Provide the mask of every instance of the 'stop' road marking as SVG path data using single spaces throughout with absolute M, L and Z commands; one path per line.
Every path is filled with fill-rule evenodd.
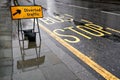
M 115 76 L 105 69 L 96 63 L 85 55 L 75 48 L 73 47 L 69 44 L 63 40 L 61 38 L 57 36 L 52 32 L 44 26 L 41 24 L 39 24 L 41 29 L 43 29 L 45 31 L 51 36 L 55 39 L 70 51 L 85 63 L 88 65 L 94 70 L 102 76 L 107 80 L 120 80 L 120 79 Z

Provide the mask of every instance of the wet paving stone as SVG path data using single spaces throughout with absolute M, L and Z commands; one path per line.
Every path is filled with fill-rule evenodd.
M 4 67 L 0 67 L 0 74 L 1 72 L 0 77 L 8 76 L 12 74 L 12 66 L 2 66 Z
M 10 40 L 3 40 L 5 41 L 1 40 L 0 39 L 0 44 L 1 42 L 0 47 L 2 49 L 11 48 L 12 47 L 11 42 Z
M 11 36 L 0 36 L 0 40 L 11 40 Z
M 0 58 L 2 59 L 7 58 L 11 58 L 12 57 L 11 52 L 13 51 L 9 48 L 7 49 L 0 49 Z

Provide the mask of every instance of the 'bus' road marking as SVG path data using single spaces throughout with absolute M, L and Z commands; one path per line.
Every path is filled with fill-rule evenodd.
M 75 48 L 73 47 L 69 44 L 59 37 L 57 36 L 52 32 L 44 26 L 43 25 L 39 23 L 40 26 L 39 27 L 49 34 L 51 36 L 65 47 L 70 51 L 76 56 L 80 59 L 85 63 L 91 67 L 93 69 L 107 80 L 120 80 L 120 79 L 115 76 L 105 69 L 96 63 L 85 55 Z

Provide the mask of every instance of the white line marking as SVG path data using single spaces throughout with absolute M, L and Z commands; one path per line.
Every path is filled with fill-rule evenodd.
M 104 11 L 100 11 L 103 13 L 115 15 L 120 16 L 120 14 L 111 12 Z
M 69 5 L 65 5 L 67 6 L 79 8 L 84 9 L 90 9 L 92 8 L 83 7 L 75 5 L 67 4 Z M 120 16 L 120 14 L 119 13 L 115 13 L 106 11 L 101 11 L 101 13 L 103 13 L 115 15 Z M 62 4 L 62 5 L 66 3 L 62 3 L 58 2 L 60 3 L 56 2 L 58 4 Z
M 68 4 L 68 5 L 65 6 L 67 6 L 79 8 L 86 9 L 90 9 L 86 7 L 83 7 L 75 5 Z M 65 5 L 65 3 L 61 3 L 55 2 L 58 4 L 60 4 Z

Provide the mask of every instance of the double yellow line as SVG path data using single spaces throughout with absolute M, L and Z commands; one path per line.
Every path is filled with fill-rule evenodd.
M 73 47 L 62 39 L 56 35 L 44 26 L 41 24 L 39 24 L 41 29 L 42 29 L 46 32 L 51 36 L 65 47 L 70 51 L 76 56 L 80 59 L 85 63 L 88 65 L 94 70 L 107 80 L 120 80 L 120 79 L 115 76 L 105 69 L 96 63 L 85 55 L 75 48 Z

